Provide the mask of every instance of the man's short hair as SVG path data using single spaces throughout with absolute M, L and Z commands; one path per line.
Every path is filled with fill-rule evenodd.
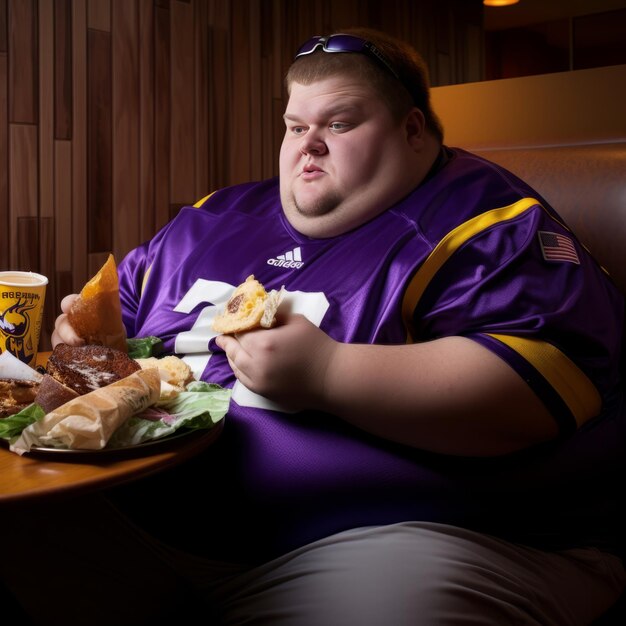
M 293 81 L 305 85 L 339 74 L 354 76 L 371 85 L 388 107 L 396 121 L 400 121 L 414 105 L 424 114 L 427 127 L 439 141 L 443 142 L 443 126 L 431 106 L 428 68 L 420 54 L 408 43 L 372 29 L 362 28 L 350 28 L 341 31 L 370 41 L 379 49 L 399 76 L 400 81 L 378 63 L 364 54 L 356 53 L 326 53 L 319 49 L 312 53 L 296 59 L 289 69 L 285 79 L 288 94 Z

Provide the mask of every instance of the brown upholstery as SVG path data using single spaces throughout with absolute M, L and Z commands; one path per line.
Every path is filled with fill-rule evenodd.
M 623 103 L 626 98 L 626 65 L 441 87 L 432 90 L 433 104 L 444 125 L 446 144 L 467 149 L 502 165 L 525 180 L 554 207 L 580 239 L 610 273 L 619 288 L 626 296 L 626 120 Z M 624 626 L 626 622 L 626 592 L 616 607 L 593 626 Z
M 568 146 L 472 150 L 474 152 L 507 168 L 534 187 L 553 207 L 611 275 L 619 288 L 626 296 L 626 142 L 596 143 Z M 626 623 L 626 592 L 615 605 L 601 620 L 594 622 L 594 626 L 620 626 Z
M 504 166 L 534 187 L 553 207 L 611 275 L 622 292 L 626 295 L 626 142 L 550 147 L 538 147 L 480 150 L 474 152 Z

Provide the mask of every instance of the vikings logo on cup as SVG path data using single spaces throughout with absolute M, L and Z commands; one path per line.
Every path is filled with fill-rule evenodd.
M 34 366 L 37 353 L 45 295 L 45 291 L 48 279 L 44 276 L 30 272 L 7 271 L 0 273 L 0 353 L 6 350 L 25 363 Z

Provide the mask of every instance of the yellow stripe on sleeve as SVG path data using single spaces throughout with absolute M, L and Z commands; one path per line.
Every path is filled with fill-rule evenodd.
M 524 198 L 511 205 L 491 210 L 481 214 L 461 224 L 447 234 L 432 251 L 412 279 L 405 293 L 402 306 L 402 314 L 408 331 L 409 341 L 411 341 L 411 335 L 410 331 L 414 312 L 420 299 L 430 282 L 439 270 L 455 251 L 471 238 L 490 227 L 498 223 L 513 219 L 540 203 L 535 198 Z
M 147 269 L 145 273 L 142 281 L 140 293 L 140 297 L 142 296 L 144 289 L 150 274 L 151 273 L 152 265 L 150 265 Z
M 212 192 L 208 194 L 201 199 L 196 202 L 196 203 L 192 205 L 194 208 L 198 208 L 201 207 L 208 198 L 216 192 Z
M 485 333 L 511 348 L 533 366 L 548 382 L 567 405 L 579 426 L 599 414 L 601 407 L 601 397 L 596 387 L 578 366 L 561 351 L 553 345 L 538 339 L 507 335 Z

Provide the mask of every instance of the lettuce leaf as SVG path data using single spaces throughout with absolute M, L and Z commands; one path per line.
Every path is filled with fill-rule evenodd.
M 141 338 L 133 338 L 127 339 L 128 353 L 129 357 L 134 359 L 141 358 L 148 358 L 160 354 L 163 348 L 163 342 L 159 337 L 152 336 Z
M 0 419 L 0 438 L 8 440 L 18 437 L 24 428 L 44 417 L 45 411 L 37 404 L 31 404 L 18 413 L 4 418 Z
M 181 428 L 192 429 L 210 429 L 222 420 L 226 414 L 230 403 L 231 391 L 216 384 L 199 381 L 193 381 L 188 385 L 186 390 L 173 399 L 147 409 L 139 415 L 132 417 L 113 434 L 105 449 L 128 447 L 152 440 L 170 436 Z M 45 416 L 44 410 L 38 404 L 33 404 L 16 414 L 0 419 L 0 438 L 13 442 L 18 438 L 22 430 Z
M 126 447 L 171 435 L 181 428 L 194 429 L 209 429 L 222 420 L 226 414 L 230 403 L 231 391 L 216 384 L 199 381 L 193 381 L 187 386 L 187 390 L 179 394 L 176 398 L 148 409 L 142 413 L 127 420 L 113 435 L 107 444 L 108 448 Z

